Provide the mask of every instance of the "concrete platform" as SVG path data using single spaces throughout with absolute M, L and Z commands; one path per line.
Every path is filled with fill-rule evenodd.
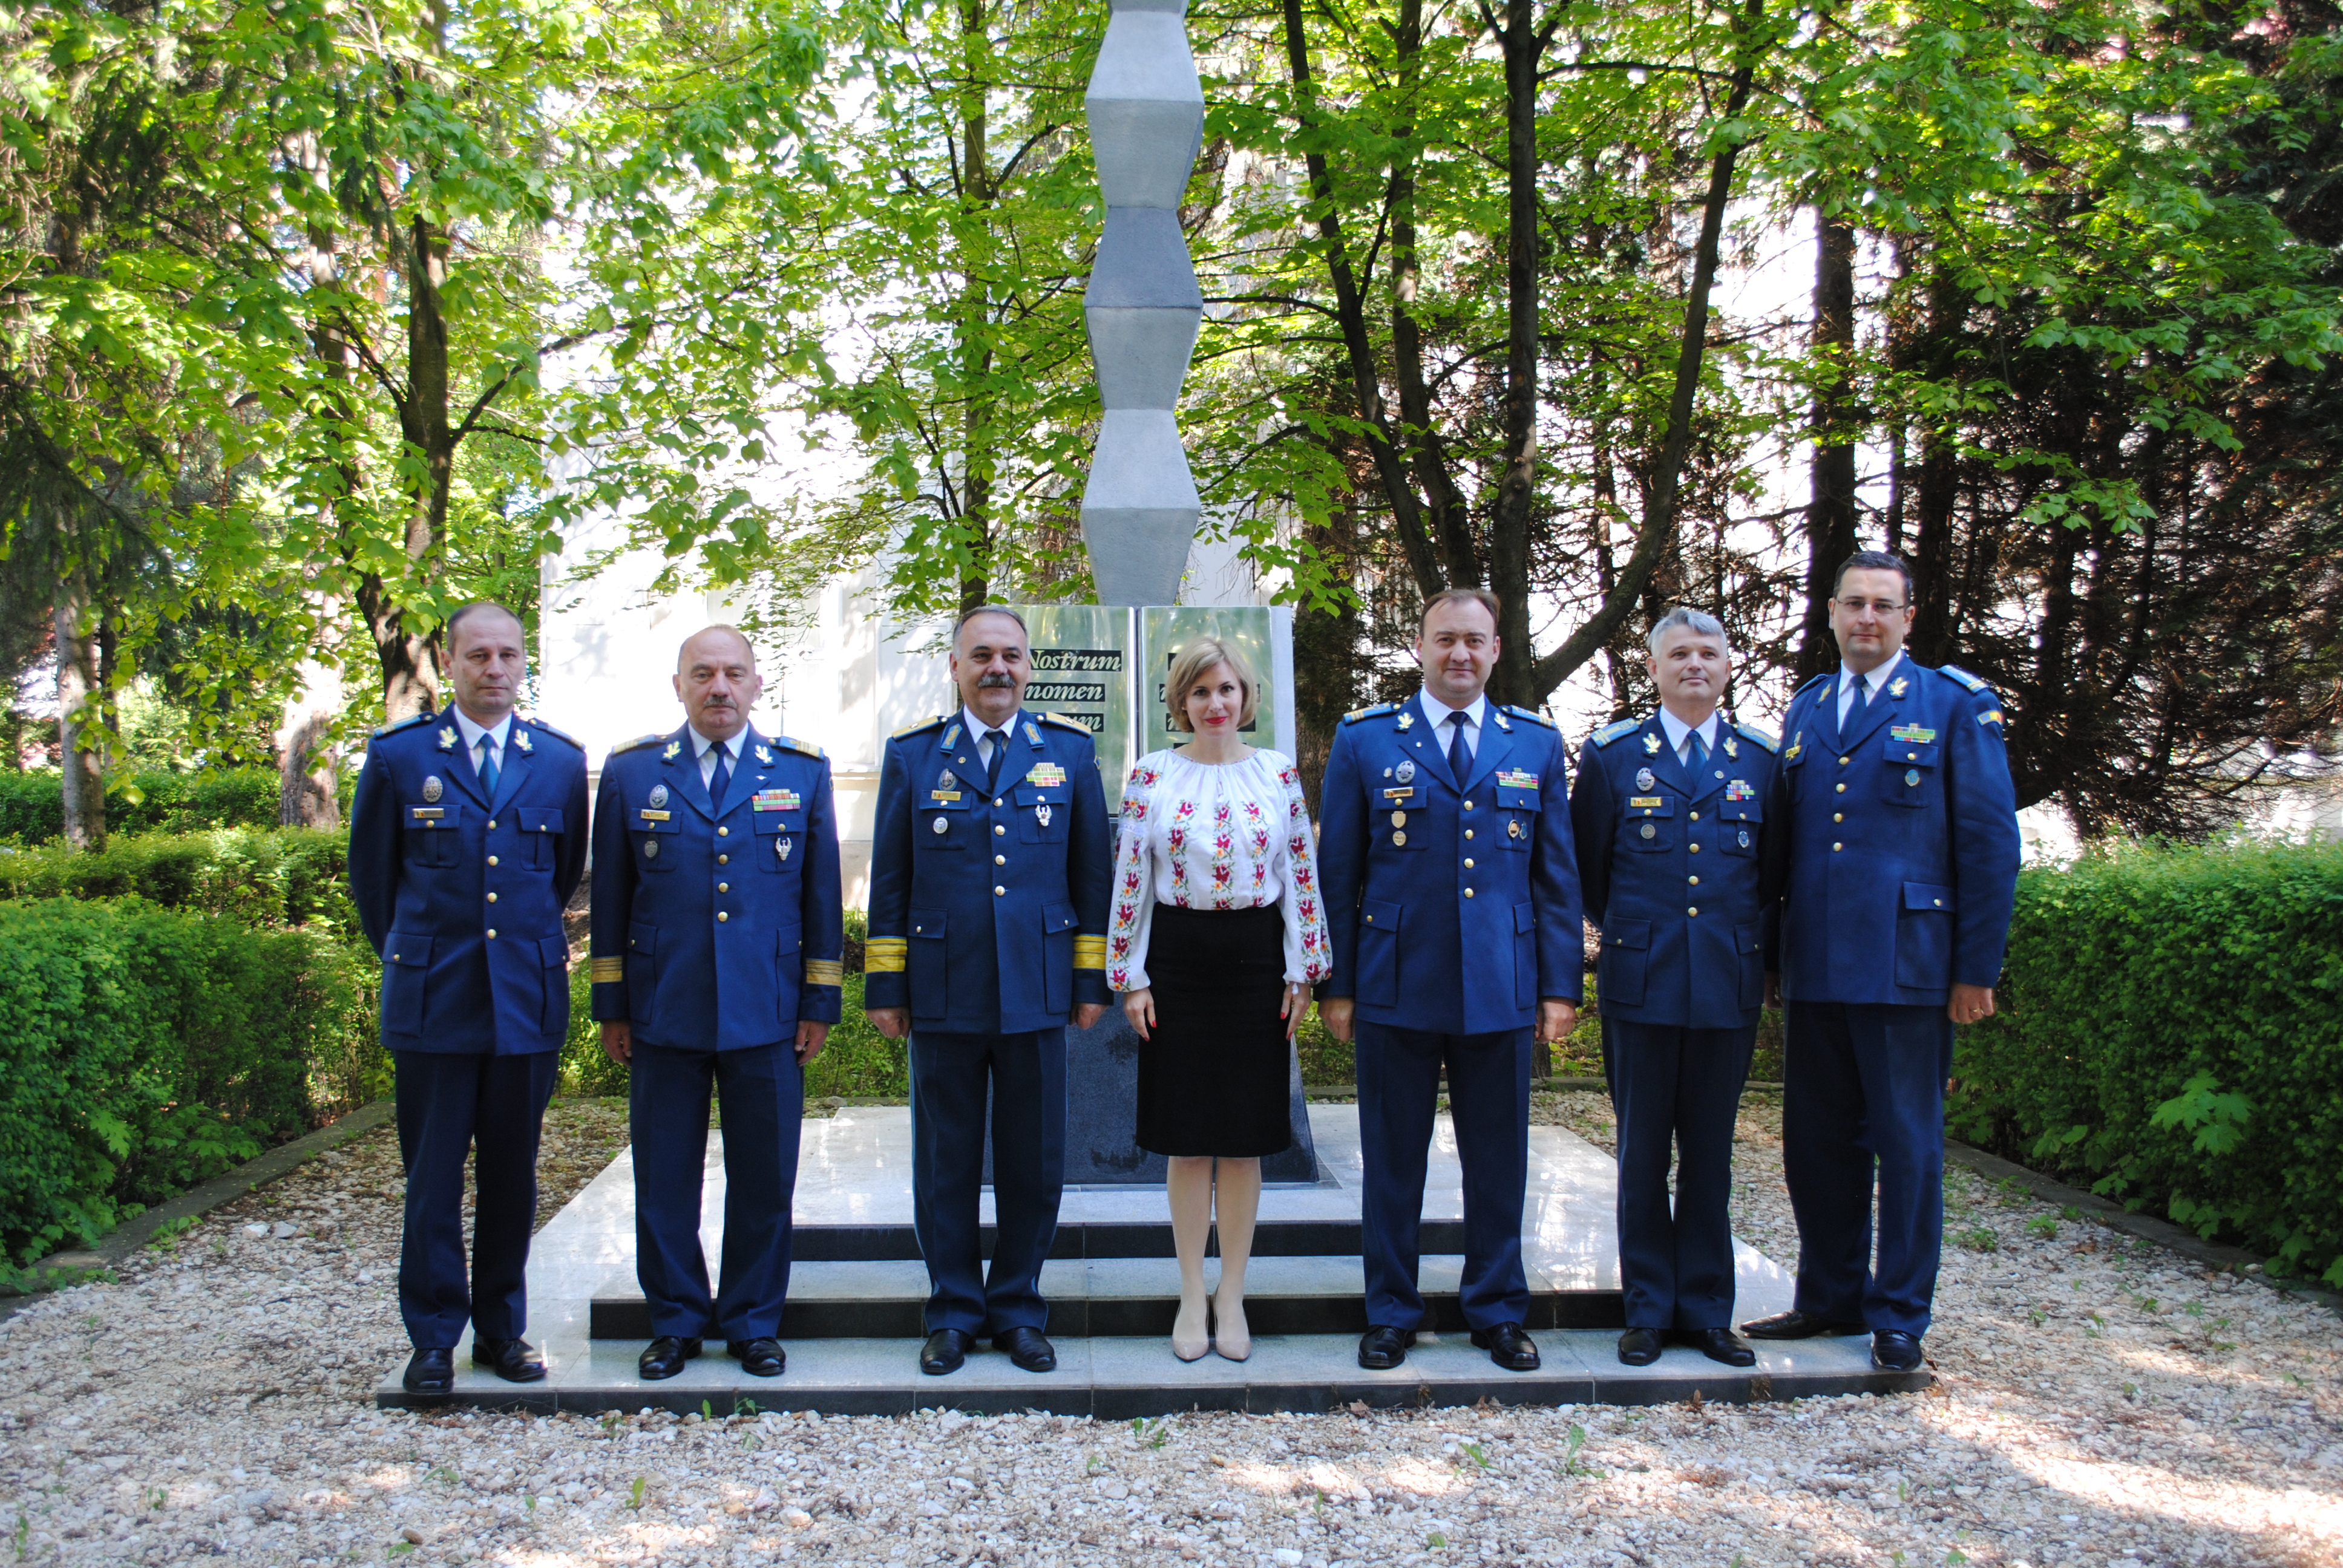
M 551 1375 L 538 1385 L 511 1385 L 472 1369 L 461 1350 L 455 1395 L 423 1401 L 406 1394 L 390 1367 L 376 1395 L 383 1407 L 472 1406 L 540 1410 L 812 1410 L 839 1414 L 902 1413 L 930 1406 L 987 1412 L 1026 1410 L 1122 1418 L 1196 1409 L 1321 1411 L 1344 1405 L 1605 1402 L 1733 1402 L 1926 1387 L 1930 1375 L 1875 1372 L 1863 1338 L 1761 1347 L 1758 1367 L 1738 1372 L 1677 1348 L 1646 1369 L 1621 1367 L 1614 1351 L 1619 1317 L 1612 1160 L 1562 1128 L 1534 1127 L 1523 1245 L 1544 1322 L 1534 1323 L 1545 1362 L 1538 1373 L 1507 1374 L 1472 1347 L 1453 1316 L 1457 1258 L 1433 1249 L 1461 1231 L 1461 1173 L 1449 1120 L 1439 1120 L 1426 1189 L 1423 1279 L 1441 1332 L 1424 1334 L 1403 1368 L 1371 1373 L 1357 1367 L 1359 1146 L 1353 1106 L 1310 1107 L 1322 1181 L 1264 1191 L 1261 1247 L 1247 1282 L 1255 1350 L 1247 1362 L 1175 1361 L 1164 1342 L 1174 1286 L 1161 1188 L 1069 1188 L 1062 1206 L 1061 1243 L 1046 1275 L 1060 1366 L 1048 1375 L 1025 1374 L 987 1346 L 949 1378 L 922 1377 L 915 1365 L 924 1270 L 898 1252 L 910 1216 L 909 1113 L 900 1108 L 853 1109 L 806 1126 L 796 1204 L 798 1248 L 781 1378 L 749 1378 L 717 1346 L 672 1381 L 645 1384 L 634 1372 L 642 1342 L 636 1315 L 630 1154 L 622 1154 L 538 1235 L 529 1268 L 530 1339 L 545 1351 Z M 1738 1317 L 1789 1306 L 1790 1280 L 1753 1249 L 1737 1243 Z M 721 1247 L 721 1142 L 711 1138 L 702 1234 L 712 1266 Z

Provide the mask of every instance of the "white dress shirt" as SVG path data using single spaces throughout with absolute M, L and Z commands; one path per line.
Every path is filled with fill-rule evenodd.
M 716 752 L 719 743 L 700 734 L 695 727 L 689 729 L 699 765 L 700 775 L 704 788 L 711 786 L 716 766 Z M 745 726 L 728 740 L 720 743 L 733 769 L 737 772 L 747 729 Z
M 1690 760 L 1686 749 L 1687 738 L 1695 733 L 1699 735 L 1706 756 L 1715 756 L 1720 717 L 1714 709 L 1704 722 L 1696 728 L 1688 726 L 1664 707 L 1660 710 L 1660 718 L 1669 746 L 1678 759 L 1689 766 Z
M 964 704 L 961 717 L 972 742 L 977 746 L 979 760 L 989 768 L 990 764 L 990 745 L 986 737 L 990 729 L 997 728 L 1006 736 L 1013 735 L 1021 713 L 1021 709 L 1012 713 L 996 727 L 988 724 Z
M 1446 756 L 1453 733 L 1451 715 L 1461 712 L 1465 715 L 1464 727 L 1467 753 L 1477 759 L 1478 745 L 1487 705 L 1485 695 L 1477 696 L 1468 707 L 1460 709 L 1450 707 L 1433 695 L 1427 687 L 1421 691 L 1422 705 L 1426 717 L 1433 720 L 1442 755 Z
M 1843 664 L 1839 679 L 1837 718 L 1840 731 L 1845 730 L 1858 679 L 1867 687 L 1866 701 L 1875 701 L 1905 656 L 1900 648 L 1896 654 L 1880 666 L 1861 677 Z
M 485 728 L 472 721 L 459 708 L 456 708 L 453 714 L 464 745 L 478 772 L 484 775 L 491 761 L 500 773 L 503 768 L 503 755 L 513 720 L 509 711 L 494 728 Z M 485 737 L 488 744 L 488 756 L 484 759 L 480 749 Z

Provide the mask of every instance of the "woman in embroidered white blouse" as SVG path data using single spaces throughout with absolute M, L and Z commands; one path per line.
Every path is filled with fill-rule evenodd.
M 1312 836 L 1295 766 L 1282 753 L 1248 747 L 1240 734 L 1257 709 L 1257 683 L 1240 653 L 1217 639 L 1201 638 L 1174 659 L 1165 686 L 1176 724 L 1195 736 L 1188 745 L 1143 756 L 1132 769 L 1121 809 L 1113 913 L 1108 938 L 1108 978 L 1141 1040 L 1137 1142 L 1168 1157 L 1167 1187 L 1181 1276 L 1181 1304 L 1172 1337 L 1175 1356 L 1192 1362 L 1212 1349 L 1242 1362 L 1252 1347 L 1242 1299 L 1261 1191 L 1261 1159 L 1290 1146 L 1290 1044 L 1313 985 L 1330 972 L 1329 941 L 1318 892 Z M 1208 1309 L 1202 1258 L 1214 1217 L 1216 1188 L 1222 1273 Z

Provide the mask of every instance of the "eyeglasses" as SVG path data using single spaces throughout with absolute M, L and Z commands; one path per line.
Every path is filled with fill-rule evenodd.
M 1843 608 L 1858 614 L 1867 609 L 1877 615 L 1885 616 L 1906 608 L 1905 603 L 1881 600 L 1841 599 L 1835 601 Z

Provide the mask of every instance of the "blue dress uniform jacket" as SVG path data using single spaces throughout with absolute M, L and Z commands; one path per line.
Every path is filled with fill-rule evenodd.
M 1627 1326 L 1667 1331 L 1721 1329 L 1731 1321 L 1735 1282 L 1729 1212 L 1732 1133 L 1764 999 L 1765 940 L 1777 897 L 1778 860 L 1765 854 L 1778 743 L 1762 729 L 1721 723 L 1699 776 L 1691 776 L 1657 714 L 1604 727 L 1583 749 L 1570 801 L 1587 914 L 1604 932 L 1596 992 L 1606 1031 L 1606 1060 L 1618 1121 L 1617 1231 Z
M 401 1317 L 415 1347 L 454 1350 L 468 1322 L 482 1339 L 519 1339 L 527 1323 L 526 1268 L 537 1196 L 535 1168 L 543 1111 L 551 1093 L 568 1020 L 568 950 L 561 913 L 584 873 L 588 839 L 584 752 L 571 739 L 533 719 L 512 717 L 494 791 L 485 789 L 451 715 L 424 715 L 378 731 L 369 748 L 353 806 L 348 874 L 362 928 L 383 960 L 380 1029 L 396 1064 L 397 1116 L 407 1187 L 399 1284 Z M 465 1166 L 477 1143 L 477 1205 L 468 1274 L 464 1237 Z
M 1786 865 L 1779 972 L 1785 1000 L 1944 1006 L 1955 982 L 1993 986 L 2001 971 L 2021 849 L 1999 703 L 1984 683 L 1962 670 L 1919 667 L 1906 658 L 1878 696 L 1842 736 L 1837 722 L 1837 671 L 1810 682 L 1795 695 L 1784 723 L 1779 779 L 1789 831 L 1778 842 Z
M 1332 944 L 1332 973 L 1319 995 L 1356 998 L 1355 1050 L 1365 1183 L 1361 1205 L 1366 1318 L 1371 1325 L 1409 1331 L 1430 1325 L 1418 1281 L 1423 1195 L 1442 1071 L 1445 1070 L 1463 1181 L 1465 1246 L 1457 1302 L 1466 1326 L 1478 1330 L 1526 1322 L 1529 1296 L 1521 1248 L 1533 1031 L 1541 998 L 1577 1000 L 1583 992 L 1583 929 L 1568 813 L 1565 748 L 1549 723 L 1523 710 L 1487 705 L 1471 767 L 1457 779 L 1419 696 L 1349 715 L 1338 730 L 1322 783 L 1320 865 Z
M 577 742 L 536 720 L 514 716 L 493 799 L 482 785 L 451 716 L 423 715 L 379 731 L 369 747 L 354 802 L 349 854 L 350 886 L 367 937 L 382 959 L 381 1027 L 386 1046 L 397 1051 L 524 1054 L 558 1050 L 566 1037 L 568 1017 L 568 949 L 560 915 L 584 872 L 588 842 L 585 756 Z
M 799 1019 L 835 1023 L 841 1012 L 843 920 L 830 764 L 816 747 L 748 731 L 723 802 L 710 801 L 689 727 L 616 748 L 604 766 L 594 815 L 592 1010 L 598 1020 L 628 1019 L 638 1040 L 691 1050 L 742 1050 L 791 1040 Z
M 1763 1004 L 1766 926 L 1779 894 L 1770 882 L 1780 871 L 1763 856 L 1766 804 L 1773 789 L 1778 742 L 1762 729 L 1719 723 L 1715 749 L 1699 779 L 1690 779 L 1656 714 L 1644 721 L 1624 720 L 1596 732 L 1582 751 L 1570 804 L 1585 915 L 1602 930 L 1596 997 L 1605 1019 L 1704 1029 L 1736 1029 L 1755 1024 Z
M 1961 669 L 1921 668 L 1906 658 L 1843 733 L 1837 719 L 1839 671 L 1810 682 L 1795 696 L 1785 719 L 1773 825 L 1786 830 L 1767 842 L 1786 866 L 1780 923 L 1780 971 L 1785 1005 L 1785 1166 L 1801 1237 L 1795 1306 L 1824 1319 L 1919 1335 L 1928 1329 L 1942 1238 L 1943 1095 L 1954 1049 L 1946 1005 L 1955 982 L 1990 986 L 1999 978 L 2021 851 L 1999 705 L 1985 683 Z
M 1066 1111 L 1065 1026 L 1074 1005 L 1110 1003 L 1104 969 L 1111 877 L 1111 831 L 1090 732 L 1069 719 L 1021 712 L 1011 723 L 992 789 L 976 737 L 958 713 L 897 732 L 885 749 L 874 838 L 865 1006 L 909 1009 L 915 1228 L 931 1282 L 924 1324 L 980 1334 L 1048 1323 L 1039 1277 L 1053 1240 L 1062 1187 Z M 989 1272 L 982 1257 L 979 1218 L 989 1093 L 997 1230 Z
M 1111 878 L 1111 833 L 1091 735 L 1081 725 L 1053 716 L 1020 713 L 993 791 L 979 748 L 958 714 L 898 731 L 885 746 L 874 830 L 865 1007 L 909 1009 L 915 1027 L 943 1031 L 1013 1033 L 1064 1026 L 1074 1004 L 1111 1004 L 1103 970 Z
M 792 1246 L 791 1210 L 801 1131 L 803 1080 L 793 1045 L 799 1021 L 840 1019 L 843 930 L 840 865 L 830 766 L 818 747 L 747 729 L 722 799 L 711 799 L 689 726 L 615 749 L 601 773 L 595 819 L 592 982 L 596 1018 L 628 1020 L 634 1042 L 629 1084 L 638 1237 L 638 1270 L 655 1335 L 746 1342 L 778 1335 L 786 1302 Z M 699 1235 L 711 1090 L 723 1104 L 726 1213 L 720 1280 L 712 1292 Z
M 1534 714 L 1489 705 L 1469 777 L 1452 779 L 1442 740 L 1417 699 L 1348 714 L 1338 730 L 1322 781 L 1320 861 L 1332 948 L 1332 970 L 1320 995 L 1355 998 L 1359 1019 L 1412 1030 L 1468 1035 L 1533 1027 L 1540 998 L 1580 1000 L 1584 988 L 1580 897 L 1568 812 L 1565 748 L 1555 729 Z

